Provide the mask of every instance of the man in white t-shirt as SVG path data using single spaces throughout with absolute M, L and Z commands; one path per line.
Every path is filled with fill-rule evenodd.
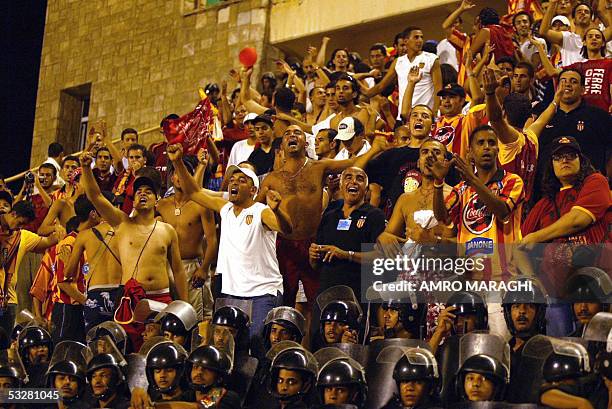
M 364 154 L 372 147 L 365 138 L 363 124 L 357 118 L 347 117 L 342 120 L 339 124 L 337 134 L 334 139 L 338 143 L 342 142 L 342 147 L 334 159 L 337 160 L 343 160 L 353 158 Z
M 551 3 L 542 20 L 540 30 L 540 35 L 552 43 L 560 46 L 561 66 L 567 66 L 577 62 L 580 62 L 585 60 L 581 53 L 583 45 L 580 35 L 573 32 L 569 31 L 571 24 L 568 18 L 562 15 L 555 15 L 557 6 L 557 2 L 549 2 Z M 563 24 L 568 29 L 565 31 L 556 31 L 551 29 L 551 25 L 558 21 Z
M 270 189 L 266 193 L 267 206 L 254 200 L 259 187 L 259 179 L 251 169 L 230 165 L 227 169 L 229 200 L 219 197 L 212 196 L 199 188 L 197 182 L 188 172 L 182 160 L 182 145 L 170 145 L 167 150 L 169 158 L 172 161 L 184 193 L 189 199 L 204 207 L 219 213 L 221 218 L 221 232 L 217 265 L 217 273 L 222 275 L 222 297 L 252 300 L 253 304 L 251 320 L 252 324 L 249 329 L 251 337 L 261 333 L 266 315 L 272 309 L 282 304 L 283 281 L 276 256 L 276 233 L 291 234 L 292 226 L 289 216 L 279 207 L 282 199 L 279 193 Z
M 422 50 L 424 41 L 422 29 L 415 27 L 409 27 L 404 31 L 404 35 L 407 45 L 407 54 L 401 56 L 394 61 L 383 79 L 373 87 L 368 89 L 362 89 L 362 91 L 368 98 L 378 94 L 396 79 L 398 82 L 399 98 L 398 117 L 399 120 L 402 109 L 403 96 L 408 84 L 408 73 L 413 66 L 418 66 L 422 75 L 421 80 L 416 84 L 413 95 L 412 102 L 412 106 L 419 105 L 426 105 L 431 108 L 433 112 L 437 112 L 439 107 L 439 99 L 434 97 L 442 88 L 442 78 L 440 68 L 440 63 L 437 55 Z
M 237 142 L 233 145 L 227 162 L 227 166 L 236 165 L 247 160 L 255 148 L 256 138 L 253 124 L 253 120 L 258 116 L 254 113 L 249 113 L 243 118 L 243 123 L 248 133 L 248 138 Z

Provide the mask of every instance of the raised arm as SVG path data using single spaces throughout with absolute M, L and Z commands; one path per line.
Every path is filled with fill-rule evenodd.
M 398 59 L 394 60 L 389 69 L 383 78 L 379 83 L 368 89 L 360 83 L 361 90 L 364 95 L 368 97 L 374 96 L 380 93 L 393 82 L 396 78 L 395 65 Z
M 539 138 L 540 135 L 547 124 L 551 121 L 555 114 L 557 110 L 563 90 L 560 85 L 555 93 L 553 101 L 549 105 L 540 115 L 528 128 L 530 130 Z
M 82 169 L 82 174 L 80 182 L 85 191 L 86 196 L 92 203 L 102 218 L 108 222 L 111 226 L 116 227 L 122 222 L 127 220 L 128 216 L 119 209 L 114 207 L 102 194 L 93 174 L 91 167 L 91 164 L 93 160 L 91 153 L 85 152 L 80 155 L 80 161 Z
M 212 210 L 219 212 L 223 206 L 227 203 L 223 198 L 210 196 L 200 189 L 195 180 L 188 172 L 182 160 L 182 146 L 179 144 L 175 144 L 167 147 L 167 153 L 169 158 L 172 162 L 176 173 L 179 179 L 182 189 L 189 199 L 206 208 Z
M 442 24 L 443 30 L 448 31 L 452 29 L 453 24 L 461 15 L 461 14 L 476 6 L 469 0 L 463 0 L 458 8 L 454 11 L 446 18 Z
M 434 177 L 433 209 L 435 218 L 448 227 L 452 222 L 450 214 L 446 206 L 444 192 L 444 180 L 450 169 L 458 158 L 455 157 L 449 161 L 447 160 L 437 160 L 431 159 L 427 161 L 426 165 L 431 171 Z
M 227 81 L 223 80 L 221 83 L 221 89 L 219 101 L 220 101 L 220 111 L 222 119 L 222 125 L 225 126 L 231 123 L 232 119 L 232 112 L 227 96 Z
M 243 67 L 241 73 L 241 78 L 240 99 L 243 105 L 247 108 L 248 112 L 252 112 L 258 114 L 263 114 L 267 109 L 250 98 L 250 86 L 251 76 L 253 71 L 252 67 L 246 70 L 245 71 Z
M 51 206 L 48 212 L 43 221 L 38 229 L 37 234 L 43 236 L 47 236 L 53 233 L 56 221 L 59 217 L 61 207 L 65 206 L 65 202 L 62 198 L 54 202 Z
M 490 122 L 501 142 L 505 144 L 509 144 L 515 142 L 519 137 L 519 132 L 511 126 L 508 123 L 503 117 L 502 110 L 496 95 L 496 90 L 499 84 L 492 69 L 487 69 L 484 73 L 483 78 L 486 97 L 486 104 L 487 116 Z
M 345 169 L 353 166 L 365 169 L 368 162 L 381 152 L 386 149 L 387 145 L 386 137 L 382 135 L 377 135 L 370 150 L 363 154 L 354 158 L 342 160 L 336 160 L 332 159 L 320 160 L 324 165 L 326 174 L 332 173 L 333 174 L 342 172 Z
M 39 194 L 41 197 L 45 206 L 49 208 L 52 204 L 52 200 L 49 194 L 45 191 L 40 182 L 39 175 L 38 171 L 34 171 L 34 183 L 35 187 L 38 189 Z
M 323 37 L 322 39 L 321 46 L 316 56 L 316 60 L 315 61 L 318 66 L 324 66 L 325 64 L 325 56 L 327 51 L 327 47 L 330 40 L 330 38 L 328 37 Z
M 416 85 L 422 78 L 422 73 L 419 67 L 415 65 L 410 70 L 408 76 L 408 83 L 405 91 L 403 96 L 402 103 L 401 115 L 404 120 L 407 121 L 410 115 L 412 108 L 412 102 L 414 91 Z M 438 97 L 433 96 L 437 101 Z
M 281 195 L 274 190 L 268 189 L 265 193 L 268 208 L 264 209 L 261 216 L 262 218 L 262 222 L 271 230 L 276 231 L 284 235 L 292 234 L 292 224 L 291 219 L 287 213 L 283 210 L 279 206 L 282 199 Z
M 100 131 L 104 145 L 108 148 L 113 161 L 113 164 L 115 168 L 115 174 L 119 174 L 120 172 L 124 170 L 122 158 L 124 158 L 120 150 L 113 143 L 107 130 L 106 123 L 103 121 L 99 121 L 100 126 L 98 130 Z
M 544 15 L 542 19 L 540 28 L 539 32 L 540 36 L 548 40 L 552 43 L 562 46 L 563 41 L 563 37 L 562 33 L 557 31 L 551 30 L 551 24 L 552 20 L 556 13 L 557 5 L 558 0 L 549 0 L 549 6 Z
M 433 94 L 434 92 L 434 99 L 433 112 L 435 116 L 437 116 L 440 102 L 440 98 L 437 97 L 437 93 L 441 90 L 443 85 L 439 58 L 436 59 L 431 69 L 431 73 L 434 89 Z

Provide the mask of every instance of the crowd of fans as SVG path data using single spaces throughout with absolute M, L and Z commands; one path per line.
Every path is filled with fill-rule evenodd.
M 611 176 L 612 16 L 607 1 L 548 0 L 509 1 L 505 17 L 488 7 L 481 9 L 466 33 L 461 16 L 476 5 L 465 0 L 443 22 L 444 40 L 426 40 L 420 27 L 411 26 L 395 36 L 392 45 L 374 43 L 365 58 L 345 47 L 328 52 L 329 37 L 300 57 L 277 61 L 277 69 L 254 80 L 251 67 L 230 70 L 229 77 L 204 89 L 223 132 L 206 140 L 196 156 L 185 154 L 183 145 L 165 141 L 144 147 L 135 128 L 125 128 L 116 147 L 102 120 L 91 126 L 87 148 L 80 156 L 66 155 L 60 143 L 49 144 L 47 160 L 27 176 L 18 195 L 0 183 L 0 272 L 0 389 L 53 388 L 58 408 L 188 408 L 406 408 L 465 407 L 484 400 L 502 405 L 535 404 L 556 408 L 612 408 L 612 383 Z M 441 254 L 451 248 L 451 257 L 483 258 L 485 268 L 454 275 L 455 280 L 529 283 L 503 292 L 500 300 L 486 292 L 454 291 L 442 300 L 421 293 L 378 290 L 365 277 L 369 265 L 375 258 Z M 177 114 L 169 114 L 160 122 L 160 138 L 175 139 Z M 422 269 L 388 277 L 392 283 L 416 276 L 440 279 L 439 271 Z M 8 397 L 2 408 L 39 407 Z

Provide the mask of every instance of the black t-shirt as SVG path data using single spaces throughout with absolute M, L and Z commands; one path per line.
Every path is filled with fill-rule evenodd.
M 370 183 L 375 183 L 379 185 L 383 188 L 382 197 L 380 206 L 383 210 L 386 217 L 390 218 L 396 202 L 401 194 L 415 190 L 421 183 L 421 175 L 417 166 L 419 155 L 419 148 L 414 148 L 405 146 L 388 150 L 384 152 L 368 163 L 366 170 Z M 449 172 L 446 179 L 447 183 L 453 186 L 459 182 L 458 174 L 453 166 Z
M 577 108 L 567 113 L 559 109 L 544 129 L 539 138 L 539 153 L 537 171 L 535 179 L 534 194 L 532 198 L 534 203 L 541 198 L 541 184 L 544 170 L 550 159 L 551 144 L 554 139 L 561 136 L 573 136 L 580 145 L 583 153 L 602 174 L 606 175 L 606 163 L 612 148 L 612 122 L 608 113 L 598 108 L 590 106 L 583 101 Z M 534 111 L 541 110 L 540 103 Z
M 267 153 L 260 148 L 257 148 L 253 150 L 248 159 L 256 168 L 256 174 L 259 176 L 267 173 L 271 171 L 273 167 L 274 163 L 276 149 L 278 149 L 282 140 L 280 138 L 274 140 L 271 145 L 271 149 Z
M 323 245 L 333 245 L 345 251 L 362 252 L 362 243 L 374 243 L 379 235 L 384 231 L 386 222 L 382 211 L 368 204 L 364 204 L 358 209 L 353 211 L 349 217 L 345 218 L 341 207 L 328 210 L 323 216 L 317 232 L 316 244 Z M 361 292 L 360 283 L 361 268 L 360 264 L 346 260 L 339 260 L 335 259 L 331 262 L 320 263 L 320 292 L 336 285 L 346 285 L 352 288 L 359 300 Z M 340 220 L 351 220 L 349 225 L 347 221 L 340 224 Z

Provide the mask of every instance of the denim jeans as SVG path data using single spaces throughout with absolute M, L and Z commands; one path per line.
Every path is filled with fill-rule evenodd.
M 281 306 L 283 301 L 283 296 L 280 292 L 275 296 L 268 294 L 267 295 L 252 297 L 238 297 L 225 294 L 221 294 L 223 298 L 246 300 L 251 300 L 252 302 L 251 324 L 249 330 L 249 336 L 252 340 L 255 336 L 263 334 L 264 322 L 269 311 L 276 307 Z

